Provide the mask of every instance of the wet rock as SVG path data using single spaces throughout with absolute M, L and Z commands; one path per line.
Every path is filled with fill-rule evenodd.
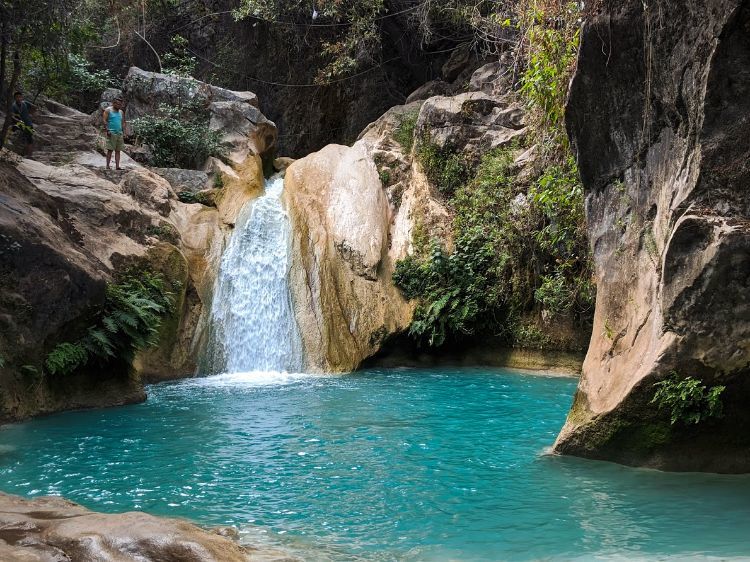
M 204 530 L 185 521 L 156 517 L 140 512 L 131 512 L 119 514 L 103 514 L 90 511 L 72 502 L 57 497 L 43 497 L 30 500 L 0 493 L 0 555 L 7 561 L 123 562 L 127 561 L 180 562 L 250 562 L 257 560 L 272 562 L 295 562 L 295 558 L 285 553 L 271 549 L 245 548 L 229 537 Z
M 647 4 L 629 0 L 603 7 L 584 28 L 577 72 L 572 83 L 566 119 L 586 192 L 586 209 L 597 284 L 597 300 L 593 333 L 575 403 L 554 448 L 559 452 L 665 469 L 740 472 L 750 471 L 750 369 L 750 142 L 747 132 L 750 127 L 750 48 L 747 31 L 750 26 L 750 4 L 740 0 L 721 0 L 709 3 L 692 0 L 661 0 Z M 672 373 L 698 378 L 709 386 L 723 384 L 724 417 L 695 424 L 669 423 L 668 414 L 652 404 L 653 384 Z
M 328 371 L 351 371 L 376 351 L 385 335 L 403 330 L 408 324 L 412 309 L 393 285 L 391 278 L 394 266 L 388 253 L 390 210 L 377 170 L 365 142 L 358 142 L 352 148 L 330 144 L 319 152 L 294 162 L 286 171 L 284 198 L 292 226 L 292 263 L 290 273 L 290 286 L 308 363 L 313 369 Z

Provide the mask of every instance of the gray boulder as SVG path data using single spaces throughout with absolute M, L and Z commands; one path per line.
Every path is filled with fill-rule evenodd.
M 420 112 L 416 127 L 418 139 L 427 138 L 442 148 L 450 147 L 459 148 L 466 154 L 472 157 L 477 157 L 483 152 L 507 145 L 525 134 L 525 113 L 520 105 L 503 98 L 497 98 L 481 92 L 470 92 L 450 97 L 437 96 L 425 101 Z
M 127 105 L 128 120 L 160 112 L 161 106 L 180 107 L 184 111 L 207 119 L 210 128 L 221 133 L 223 143 L 232 162 L 239 164 L 252 155 L 260 155 L 266 169 L 272 168 L 278 134 L 275 124 L 264 116 L 258 108 L 258 98 L 254 93 L 227 90 L 194 79 L 144 71 L 132 66 L 124 82 L 123 91 Z
M 207 172 L 196 170 L 190 170 L 178 168 L 154 168 L 153 171 L 168 181 L 175 193 L 186 192 L 194 194 L 199 192 L 207 188 L 209 183 L 209 176 Z
M 173 106 L 183 106 L 187 105 L 208 109 L 211 103 L 222 101 L 235 101 L 257 107 L 258 103 L 257 95 L 251 92 L 232 91 L 205 83 L 192 78 L 176 76 L 146 71 L 136 67 L 131 67 L 124 81 L 122 92 L 126 98 L 128 115 L 131 120 L 146 115 L 155 113 L 161 104 Z

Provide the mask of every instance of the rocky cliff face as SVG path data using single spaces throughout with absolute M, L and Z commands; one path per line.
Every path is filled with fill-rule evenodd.
M 593 335 L 573 409 L 555 447 L 558 452 L 667 469 L 736 472 L 750 470 L 750 254 L 750 22 L 750 2 L 743 0 L 656 0 L 607 2 L 584 27 L 578 69 L 572 84 L 567 113 L 567 127 L 577 153 L 585 189 L 590 239 L 596 268 L 597 298 Z M 724 417 L 693 424 L 669 422 L 669 414 L 653 405 L 654 383 L 670 375 L 699 378 L 706 386 L 723 385 Z
M 293 163 L 286 171 L 284 195 L 293 230 L 293 243 L 290 286 L 310 368 L 327 371 L 349 371 L 376 354 L 386 364 L 394 357 L 402 365 L 435 350 L 416 350 L 416 344 L 404 335 L 412 321 L 417 301 L 406 301 L 392 280 L 397 261 L 422 250 L 434 240 L 450 252 L 454 246 L 454 212 L 450 198 L 429 179 L 419 147 L 426 142 L 440 150 L 456 150 L 467 167 L 477 164 L 484 153 L 497 149 L 508 149 L 526 136 L 525 112 L 509 90 L 508 66 L 500 61 L 480 68 L 469 82 L 470 92 L 433 96 L 435 89 L 447 93 L 441 85 L 429 84 L 414 93 L 409 104 L 394 107 L 368 126 L 351 147 L 332 145 Z M 505 365 L 552 369 L 563 366 L 577 371 L 581 357 L 549 350 L 542 353 L 511 353 L 499 351 L 507 343 L 485 338 L 467 345 L 482 350 L 479 354 L 463 348 L 441 356 L 454 360 L 497 363 Z M 516 168 L 519 174 L 530 174 L 535 168 L 534 150 L 518 149 Z M 573 341 L 587 338 L 586 330 L 571 330 Z M 558 325 L 560 334 L 568 329 Z
M 100 142 L 89 116 L 49 101 L 35 117 L 37 148 L 33 160 L 22 159 L 5 150 L 0 160 L 0 360 L 0 420 L 11 420 L 66 409 L 129 403 L 145 399 L 142 382 L 193 375 L 205 332 L 205 319 L 221 254 L 240 208 L 263 189 L 262 155 L 273 153 L 276 128 L 256 110 L 251 92 L 224 92 L 225 101 L 211 103 L 212 115 L 232 131 L 223 138 L 230 152 L 229 165 L 212 158 L 207 164 L 208 172 L 149 169 L 123 155 L 122 171 L 104 170 L 104 157 L 96 151 Z M 175 295 L 175 310 L 163 321 L 157 346 L 136 356 L 133 370 L 125 364 L 89 369 L 58 377 L 45 373 L 44 358 L 58 343 L 74 341 L 94 323 L 104 304 L 106 284 L 131 267 L 144 268 L 163 275 Z M 177 192 L 205 191 L 216 177 L 221 177 L 222 188 L 211 190 L 210 205 L 181 203 Z M 169 94 L 169 77 L 150 75 L 148 84 L 156 101 Z M 255 113 L 255 121 L 248 120 L 242 107 L 214 107 L 217 103 L 244 106 Z M 198 91 L 208 90 L 208 85 L 196 83 Z

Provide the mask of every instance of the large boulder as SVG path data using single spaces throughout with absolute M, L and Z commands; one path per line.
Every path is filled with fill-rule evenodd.
M 417 136 L 420 141 L 428 140 L 442 148 L 460 150 L 470 159 L 476 160 L 487 151 L 507 145 L 526 134 L 525 112 L 519 104 L 506 97 L 499 97 L 481 92 L 470 92 L 451 96 L 438 96 L 426 100 L 422 106 L 416 126 Z
M 351 371 L 363 360 L 376 352 L 385 337 L 407 328 L 412 309 L 391 282 L 394 265 L 388 250 L 391 211 L 374 163 L 365 143 L 360 142 L 351 147 L 333 145 L 293 163 L 286 171 L 284 197 L 292 225 L 292 261 L 290 275 L 290 287 L 309 367 L 326 371 Z
M 566 123 L 577 155 L 586 193 L 587 216 L 597 284 L 597 299 L 593 334 L 575 403 L 554 448 L 558 452 L 665 469 L 739 472 L 750 471 L 750 230 L 750 40 L 750 3 L 743 0 L 658 0 L 649 3 L 629 0 L 606 4 L 584 27 L 577 72 L 571 86 Z M 724 416 L 693 423 L 670 423 L 669 414 L 653 403 L 655 383 L 669 376 L 695 377 L 708 387 L 723 385 Z
M 122 93 L 126 98 L 129 119 L 133 119 L 158 112 L 159 105 L 166 104 L 173 107 L 187 105 L 196 106 L 207 108 L 214 102 L 237 102 L 246 104 L 258 108 L 258 98 L 253 92 L 241 92 L 224 89 L 192 78 L 145 71 L 136 67 L 130 67 L 123 84 Z
M 230 161 L 241 165 L 249 156 L 256 155 L 261 157 L 267 170 L 272 168 L 278 134 L 275 124 L 267 119 L 258 108 L 258 99 L 254 93 L 227 90 L 191 78 L 144 71 L 136 67 L 131 67 L 123 83 L 123 92 L 127 105 L 127 115 L 130 120 L 160 112 L 161 106 L 180 107 L 185 112 L 199 113 L 208 119 L 210 129 L 220 132 Z
M 178 562 L 293 562 L 297 559 L 281 551 L 242 546 L 223 535 L 231 534 L 231 529 L 208 531 L 182 520 L 157 517 L 140 512 L 113 514 L 97 513 L 59 497 L 44 497 L 28 499 L 0 493 L 0 559 L 7 561 L 30 562 L 85 561 L 108 562 L 141 561 Z
M 101 180 L 79 168 L 60 171 L 25 159 L 20 165 L 7 162 L 0 163 L 0 287 L 0 348 L 3 360 L 0 370 L 0 420 L 7 421 L 63 409 L 129 403 L 144 399 L 145 395 L 139 381 L 122 372 L 85 373 L 62 380 L 51 380 L 42 374 L 42 362 L 46 353 L 70 334 L 79 334 L 89 323 L 104 302 L 106 281 L 115 261 L 124 255 L 142 255 L 145 251 L 145 230 L 155 216 L 141 213 L 130 200 L 119 193 L 116 185 Z

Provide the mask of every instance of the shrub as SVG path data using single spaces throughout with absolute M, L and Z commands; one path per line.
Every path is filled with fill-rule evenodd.
M 708 388 L 694 377 L 680 378 L 676 372 L 672 371 L 667 379 L 654 384 L 655 392 L 651 402 L 657 404 L 659 409 L 668 409 L 670 413 L 670 420 L 673 425 L 678 422 L 686 424 L 697 424 L 706 419 L 721 416 L 723 407 L 720 396 L 726 387 L 718 385 Z
M 167 288 L 164 279 L 161 275 L 148 272 L 141 272 L 136 276 L 131 274 L 118 283 L 107 284 L 105 303 L 96 323 L 89 327 L 85 335 L 77 341 L 60 343 L 45 358 L 45 370 L 52 375 L 68 375 L 94 362 L 102 364 L 115 360 L 123 361 L 129 363 L 137 352 L 154 344 L 164 315 L 170 311 L 173 305 L 173 295 Z
M 481 238 L 465 238 L 457 241 L 455 251 L 448 255 L 438 245 L 433 245 L 429 256 L 424 259 L 409 257 L 397 263 L 393 278 L 396 285 L 403 290 L 405 296 L 410 299 L 419 298 L 421 302 L 417 307 L 409 333 L 417 339 L 425 341 L 431 346 L 441 346 L 447 339 L 475 333 L 478 328 L 487 324 L 487 313 L 495 307 L 497 280 L 490 265 L 494 256 L 492 248 Z
M 447 340 L 481 332 L 506 336 L 513 345 L 536 347 L 548 345 L 549 341 L 538 329 L 521 326 L 518 320 L 538 303 L 555 313 L 589 314 L 593 291 L 582 229 L 564 227 L 554 231 L 549 227 L 554 221 L 564 225 L 571 206 L 583 204 L 577 201 L 566 206 L 566 196 L 574 200 L 576 194 L 557 193 L 570 187 L 570 178 L 550 168 L 531 188 L 519 183 L 513 168 L 513 150 L 507 149 L 490 152 L 484 156 L 473 179 L 458 189 L 451 201 L 455 212 L 453 226 L 456 242 L 456 249 L 450 255 L 433 243 L 430 253 L 421 251 L 397 263 L 393 279 L 406 298 L 419 300 L 411 329 L 412 335 L 438 346 Z M 413 238 L 415 248 L 418 233 L 420 239 L 425 235 L 415 227 Z
M 463 156 L 451 147 L 441 147 L 434 143 L 428 138 L 423 138 L 417 149 L 417 158 L 431 183 L 437 187 L 439 191 L 445 195 L 450 196 L 470 179 L 470 168 L 464 161 Z
M 153 153 L 153 164 L 158 167 L 200 168 L 209 156 L 221 157 L 224 153 L 221 143 L 221 136 L 219 132 L 210 130 L 204 117 L 196 114 L 189 108 L 172 108 L 161 106 L 158 114 L 145 116 L 134 120 L 132 124 L 135 133 L 140 141 L 149 145 Z
M 197 59 L 191 55 L 188 49 L 188 40 L 184 37 L 180 35 L 175 35 L 170 40 L 171 50 L 162 57 L 162 63 L 164 72 L 175 76 L 190 77 L 194 75 L 197 65 Z
M 419 114 L 419 110 L 415 110 L 406 113 L 401 116 L 401 120 L 395 130 L 393 136 L 394 139 L 399 143 L 406 153 L 410 153 L 413 147 L 416 126 Z

